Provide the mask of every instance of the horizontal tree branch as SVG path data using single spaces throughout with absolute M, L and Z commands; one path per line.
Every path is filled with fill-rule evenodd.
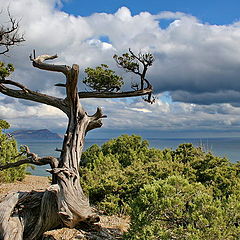
M 151 86 L 141 90 L 132 91 L 120 92 L 79 92 L 79 98 L 119 98 L 132 97 L 148 95 L 148 94 L 152 93 L 152 88 Z
M 34 91 L 31 90 L 27 88 L 21 84 L 10 80 L 0 80 L 0 93 L 11 97 L 23 99 L 32 101 L 49 105 L 57 108 L 61 110 L 68 115 L 69 113 L 69 108 L 66 100 L 62 99 L 63 98 L 58 98 L 44 94 Z M 9 84 L 20 88 L 23 90 L 16 90 L 6 87 L 5 84 Z
M 69 74 L 68 73 L 71 69 L 72 68 L 66 65 L 58 65 L 45 63 L 44 61 L 49 60 L 50 60 L 54 59 L 58 57 L 56 53 L 55 55 L 42 55 L 35 58 L 36 57 L 32 58 L 32 55 L 30 55 L 30 59 L 32 62 L 34 67 L 44 70 L 57 72 L 61 72 L 65 75 Z M 35 51 L 34 50 L 34 55 L 35 55 Z
M 0 165 L 0 171 L 3 170 L 15 167 L 18 167 L 24 164 L 29 164 L 40 165 L 44 165 L 52 163 L 52 158 L 54 157 L 43 157 L 45 158 L 40 158 L 36 161 L 31 159 L 25 158 L 27 159 L 20 160 L 16 162 L 12 163 L 9 163 L 5 165 Z
M 25 152 L 23 153 L 26 153 L 27 157 L 28 158 L 24 159 L 11 163 L 9 163 L 5 165 L 0 165 L 0 171 L 3 170 L 11 168 L 20 166 L 24 164 L 44 165 L 49 164 L 52 168 L 56 168 L 58 164 L 58 159 L 54 157 L 50 156 L 42 157 L 38 157 L 38 155 L 34 153 L 30 152 L 29 148 L 26 145 L 25 148 Z
M 4 84 L 12 85 L 18 87 L 26 92 L 28 92 L 26 87 L 23 85 L 17 82 L 11 80 L 7 80 L 3 79 L 1 80 L 0 81 L 0 85 L 1 83 Z

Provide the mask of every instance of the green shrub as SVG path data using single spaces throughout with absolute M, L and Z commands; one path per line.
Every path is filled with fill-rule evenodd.
M 99 208 L 109 214 L 135 214 L 131 210 L 136 203 L 135 201 L 139 196 L 145 187 L 162 181 L 168 183 L 172 177 L 181 176 L 181 186 L 192 191 L 199 190 L 205 198 L 200 201 L 208 201 L 209 205 L 221 212 L 219 219 L 225 217 L 225 221 L 237 223 L 239 218 L 235 210 L 229 207 L 232 203 L 236 209 L 240 207 L 236 199 L 239 198 L 240 179 L 239 176 L 239 163 L 235 164 L 231 163 L 225 158 L 220 158 L 203 151 L 200 147 L 195 147 L 191 144 L 181 144 L 176 150 L 168 149 L 161 150 L 153 148 L 149 148 L 148 142 L 141 139 L 141 137 L 133 135 L 132 136 L 124 135 L 118 138 L 111 140 L 100 146 L 94 145 L 85 151 L 82 157 L 83 163 L 80 169 L 84 189 L 89 195 L 90 201 Z M 227 218 L 225 213 L 223 214 L 224 209 L 229 209 L 229 217 L 232 213 L 232 217 Z M 188 195 L 187 191 L 181 200 L 183 203 Z M 197 234 L 185 229 L 183 230 L 191 232 L 191 237 Z M 198 208 L 196 214 L 199 214 L 202 210 Z M 132 216 L 133 224 L 137 217 Z M 192 195 L 194 202 L 197 198 Z M 138 226 L 138 222 L 131 226 Z M 233 227 L 233 223 L 229 224 Z M 174 189 L 174 184 L 171 189 Z M 178 230 L 182 227 L 181 225 Z
M 82 156 L 82 166 L 80 170 L 84 190 L 88 192 L 91 203 L 98 206 L 101 209 L 109 213 L 128 213 L 131 199 L 137 196 L 139 190 L 144 184 L 152 182 L 156 178 L 168 175 L 169 170 L 163 164 L 156 161 L 159 157 L 162 157 L 162 151 L 157 149 L 149 149 L 147 141 L 143 141 L 141 137 L 133 135 L 134 136 L 123 135 L 116 139 L 111 140 L 107 142 L 100 147 L 94 145 L 85 151 Z
M 224 240 L 237 239 L 240 235 L 240 213 L 239 194 L 234 194 L 226 201 L 221 201 L 218 199 L 214 198 L 212 190 L 199 183 L 191 183 L 182 176 L 171 176 L 163 180 L 158 180 L 144 186 L 140 191 L 138 196 L 131 205 L 132 209 L 131 216 L 131 227 L 124 239 L 135 240 L 140 239 L 144 240 L 169 239 L 174 239 L 199 240 L 204 239 L 213 240 L 220 239 Z
M 15 139 L 10 135 L 2 132 L 2 129 L 6 129 L 10 127 L 10 126 L 6 121 L 2 120 L 0 120 L 0 165 L 5 165 L 5 164 L 17 161 L 23 158 L 25 156 L 20 155 L 20 154 L 17 149 L 17 143 Z M 12 182 L 16 180 L 21 180 L 25 177 L 26 171 L 26 165 L 14 168 L 10 168 L 2 171 L 0 171 L 0 182 Z
M 87 75 L 83 81 L 84 85 L 85 84 L 94 90 L 98 91 L 99 92 L 120 90 L 120 89 L 124 82 L 123 81 L 122 77 L 115 74 L 115 71 L 111 70 L 108 65 L 104 64 L 100 64 L 102 65 L 95 68 L 89 68 L 89 67 L 84 70 Z

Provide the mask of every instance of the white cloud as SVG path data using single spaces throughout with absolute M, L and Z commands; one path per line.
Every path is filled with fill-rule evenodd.
M 194 17 L 181 12 L 173 12 L 167 11 L 163 11 L 161 12 L 157 15 L 155 16 L 159 19 L 180 19 L 185 17 L 192 18 L 196 20 L 196 18 Z
M 59 57 L 55 62 L 70 65 L 77 62 L 80 66 L 82 78 L 83 76 L 83 69 L 88 66 L 95 66 L 105 62 L 118 72 L 120 71 L 112 60 L 112 54 L 125 52 L 129 47 L 136 51 L 151 51 L 154 55 L 156 60 L 148 76 L 154 86 L 155 92 L 169 91 L 173 99 L 180 102 L 174 103 L 161 99 L 161 94 L 155 104 L 150 105 L 140 100 L 109 100 L 98 99 L 84 100 L 83 102 L 90 113 L 94 113 L 96 106 L 104 106 L 105 112 L 109 115 L 109 120 L 104 120 L 106 128 L 122 128 L 179 129 L 188 129 L 196 127 L 209 128 L 219 128 L 223 126 L 232 126 L 239 129 L 239 109 L 237 105 L 240 94 L 240 50 L 239 46 L 240 38 L 240 22 L 225 26 L 210 25 L 202 23 L 193 16 L 178 12 L 162 12 L 156 15 L 145 12 L 133 16 L 128 8 L 122 7 L 115 14 L 97 13 L 87 17 L 73 16 L 62 12 L 58 6 L 62 3 L 58 0 L 8 0 L 0 2 L 0 9 L 6 9 L 9 4 L 12 16 L 20 20 L 21 28 L 25 35 L 26 41 L 20 46 L 13 49 L 10 54 L 11 58 L 3 58 L 4 61 L 13 62 L 17 68 L 12 78 L 26 84 L 29 88 L 64 98 L 64 91 L 52 87 L 55 83 L 64 82 L 64 77 L 60 74 L 41 71 L 32 67 L 28 57 L 32 50 L 36 48 L 37 54 L 53 54 L 58 53 Z M 46 106 L 39 105 L 31 106 L 22 101 L 11 102 L 0 95 L 0 117 L 8 119 L 17 128 L 25 126 L 26 118 L 31 119 L 32 126 L 36 125 L 42 127 L 48 124 L 55 128 L 65 126 L 66 120 L 64 116 L 56 110 Z M 164 29 L 160 27 L 161 21 L 166 19 L 172 19 L 170 25 Z M 121 73 L 125 77 L 136 82 L 135 77 Z M 1 14 L 0 19 L 2 23 L 6 22 L 7 17 Z M 100 36 L 106 36 L 109 40 L 108 42 L 102 41 Z M 79 87 L 84 90 L 84 86 L 80 84 Z M 207 104 L 210 106 L 204 106 L 200 104 Z
M 131 110 L 139 112 L 149 113 L 153 112 L 151 110 L 144 108 L 128 108 Z

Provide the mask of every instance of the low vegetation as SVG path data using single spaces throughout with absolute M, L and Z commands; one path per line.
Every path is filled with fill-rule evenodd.
M 101 146 L 93 145 L 83 153 L 81 170 L 82 183 L 92 202 L 95 206 L 109 214 L 126 214 L 131 216 L 131 226 L 124 238 L 129 239 L 192 239 L 237 239 L 240 235 L 240 163 L 231 163 L 228 159 L 215 156 L 211 153 L 205 152 L 199 147 L 195 147 L 191 144 L 181 144 L 176 150 L 168 149 L 162 150 L 149 147 L 148 142 L 135 135 L 124 135 L 107 142 Z

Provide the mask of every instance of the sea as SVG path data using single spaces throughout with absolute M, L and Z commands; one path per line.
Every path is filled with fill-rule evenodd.
M 211 152 L 215 155 L 220 157 L 224 157 L 228 158 L 232 162 L 236 162 L 240 160 L 240 137 L 236 137 L 232 138 L 152 138 L 146 139 L 149 143 L 150 147 L 162 149 L 168 148 L 175 149 L 177 148 L 179 144 L 186 143 L 191 143 L 195 146 L 201 146 L 206 152 Z M 19 145 L 25 145 L 29 146 L 31 152 L 37 153 L 40 156 L 53 156 L 58 157 L 60 153 L 54 150 L 57 148 L 61 148 L 62 144 L 62 140 L 21 140 L 17 140 Z M 43 176 L 50 176 L 50 174 L 45 170 L 50 168 L 50 166 L 45 165 L 43 166 L 35 166 L 34 169 L 29 168 L 28 170 L 32 175 Z M 85 150 L 92 145 L 96 144 L 100 146 L 104 143 L 110 139 L 85 139 Z

